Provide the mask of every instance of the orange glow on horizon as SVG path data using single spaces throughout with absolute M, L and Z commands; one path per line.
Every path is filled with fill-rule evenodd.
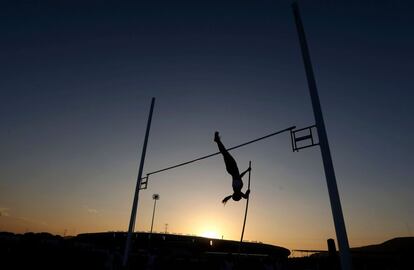
M 219 233 L 215 231 L 205 231 L 201 233 L 200 236 L 208 238 L 213 238 L 217 239 L 221 238 Z

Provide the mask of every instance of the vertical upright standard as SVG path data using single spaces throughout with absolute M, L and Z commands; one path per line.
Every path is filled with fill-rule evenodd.
M 151 105 L 147 124 L 144 142 L 142 152 L 141 159 L 139 167 L 136 187 L 134 197 L 131 214 L 128 233 L 123 261 L 123 266 L 126 267 L 127 265 L 128 259 L 131 243 L 132 234 L 134 230 L 137 211 L 139 195 L 140 185 L 141 187 L 141 181 L 146 152 L 147 145 L 152 118 L 153 111 L 155 100 L 153 96 L 151 103 Z
M 292 7 L 299 38 L 306 74 L 311 98 L 312 104 L 319 140 L 328 190 L 335 228 L 340 255 L 341 266 L 342 270 L 351 270 L 352 266 L 348 240 L 340 200 L 338 189 L 327 136 L 317 89 L 310 57 L 303 26 L 301 19 L 297 2 L 293 2 Z

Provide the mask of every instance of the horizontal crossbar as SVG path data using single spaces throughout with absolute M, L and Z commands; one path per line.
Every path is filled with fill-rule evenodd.
M 216 152 L 216 153 L 211 154 L 200 157 L 186 162 L 179 163 L 179 164 L 168 167 L 148 173 L 147 176 L 159 173 L 165 171 L 173 169 L 179 167 L 205 159 L 212 157 L 216 155 L 220 154 L 220 152 Z M 259 138 L 241 144 L 227 149 L 227 151 L 230 151 L 247 145 L 256 142 L 285 132 L 294 130 L 297 126 L 291 126 L 291 127 L 281 130 L 275 132 Z

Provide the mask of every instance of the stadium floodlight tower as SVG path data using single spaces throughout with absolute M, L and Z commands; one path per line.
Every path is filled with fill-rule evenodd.
M 160 197 L 159 194 L 153 194 L 152 199 L 153 197 L 154 203 L 153 210 L 152 219 L 150 233 L 150 237 L 151 237 L 153 230 L 153 226 L 155 214 L 156 205 L 157 199 L 158 201 Z

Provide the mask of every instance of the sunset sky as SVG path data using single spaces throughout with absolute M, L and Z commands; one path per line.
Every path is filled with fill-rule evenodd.
M 299 128 L 315 124 L 295 26 L 289 1 L 142 1 L 134 2 L 74 1 L 5 1 L 0 4 L 0 214 L 0 231 L 45 231 L 57 234 L 73 235 L 86 232 L 127 231 L 151 97 L 157 97 L 144 171 L 146 173 L 218 151 L 213 139 L 214 131 L 220 131 L 223 143 L 228 147 L 295 125 Z M 399 236 L 413 236 L 414 232 L 414 139 L 414 94 L 413 89 L 414 52 L 414 5 L 409 1 L 319 1 L 300 1 L 300 8 L 307 36 L 332 153 L 350 245 L 355 246 L 377 243 Z M 293 249 L 326 249 L 326 239 L 335 235 L 320 151 L 316 146 L 293 154 L 288 132 L 233 151 L 241 171 L 247 168 L 250 159 L 253 164 L 249 212 L 244 239 L 278 245 Z M 148 188 L 140 193 L 136 231 L 150 230 L 154 193 L 160 193 L 154 227 L 154 231 L 164 231 L 166 222 L 170 233 L 210 235 L 236 240 L 240 238 L 245 202 L 229 201 L 225 207 L 220 200 L 232 193 L 231 177 L 226 173 L 222 157 L 216 156 L 203 161 L 152 176 Z

